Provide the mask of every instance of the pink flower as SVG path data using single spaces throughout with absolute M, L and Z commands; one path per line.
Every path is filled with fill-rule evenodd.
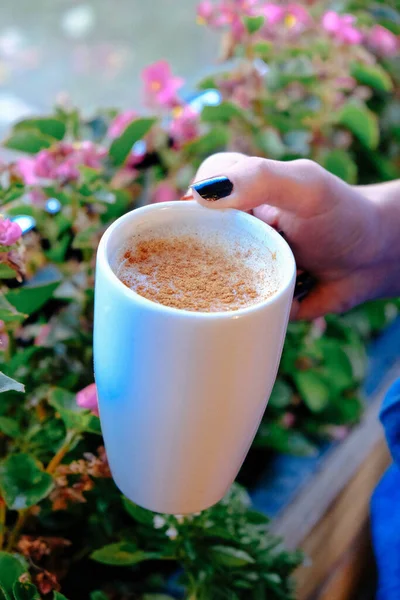
M 285 15 L 285 8 L 277 4 L 273 3 L 267 3 L 262 6 L 260 12 L 266 19 L 268 25 L 272 25 L 276 24 L 280 22 L 284 19 Z
M 167 181 L 159 183 L 152 192 L 151 199 L 151 203 L 167 202 L 176 200 L 178 197 L 177 191 L 173 185 Z
M 17 242 L 20 238 L 22 236 L 22 232 L 21 228 L 18 224 L 11 221 L 0 216 L 0 245 L 5 246 L 10 246 Z
M 395 56 L 399 51 L 400 46 L 398 37 L 391 32 L 387 29 L 379 25 L 374 25 L 369 33 L 368 40 L 370 46 L 380 54 L 384 56 Z
M 237 104 L 243 108 L 248 109 L 250 108 L 251 104 L 252 97 L 251 92 L 246 85 L 237 85 L 234 89 L 231 97 L 233 102 Z
M 44 204 L 46 200 L 46 196 L 42 189 L 38 187 L 30 190 L 27 195 L 28 198 L 30 203 L 34 205 L 40 206 Z
M 228 26 L 231 30 L 233 36 L 238 42 L 245 32 L 245 28 L 242 21 L 242 17 L 244 13 L 241 12 L 239 7 L 228 1 L 220 3 L 219 12 L 215 20 L 215 26 L 220 27 Z
M 233 37 L 236 41 L 240 41 L 246 31 L 245 27 L 242 20 L 244 16 L 254 16 L 256 13 L 254 7 L 258 0 L 223 0 L 219 5 L 211 24 L 218 28 L 225 27 L 229 27 Z
M 275 25 L 284 21 L 286 26 L 291 29 L 301 26 L 309 24 L 311 20 L 311 17 L 305 8 L 299 4 L 293 3 L 284 6 L 274 3 L 266 3 L 259 8 L 259 13 L 265 17 L 267 27 L 268 26 Z
M 326 31 L 334 36 L 337 40 L 346 44 L 360 44 L 363 38 L 362 33 L 357 29 L 353 25 L 355 21 L 355 17 L 349 14 L 341 15 L 333 11 L 327 11 L 322 18 L 322 26 Z
M 6 330 L 5 324 L 3 320 L 0 320 L 0 352 L 6 352 L 9 346 L 9 337 Z
M 334 440 L 336 441 L 340 441 L 344 440 L 347 436 L 349 432 L 349 428 L 348 427 L 343 425 L 342 426 L 338 426 L 334 425 L 336 426 L 328 426 L 327 428 L 327 432 L 330 437 Z
M 320 317 L 313 320 L 313 326 L 316 332 L 317 332 L 321 337 L 326 330 L 327 326 L 327 325 L 326 321 L 324 317 Z
M 43 346 L 46 341 L 51 330 L 51 325 L 47 323 L 41 326 L 39 332 L 35 338 L 34 341 L 34 346 Z
M 17 169 L 25 184 L 28 185 L 36 185 L 39 183 L 39 179 L 36 174 L 36 162 L 35 158 L 22 158 L 17 161 Z
M 293 27 L 299 24 L 306 25 L 310 23 L 311 19 L 310 15 L 304 7 L 299 4 L 293 3 L 287 6 L 286 9 L 285 19 L 286 23 L 289 27 Z
M 210 0 L 202 0 L 198 6 L 197 11 L 197 22 L 202 25 L 206 24 L 216 28 L 229 27 L 234 38 L 239 41 L 242 37 L 246 30 L 242 21 L 243 16 L 253 16 L 260 13 L 256 9 L 259 0 L 223 0 L 218 4 L 214 6 Z
M 169 64 L 166 60 L 161 60 L 142 70 L 142 77 L 145 87 L 145 95 L 148 102 L 162 107 L 172 107 L 176 105 L 178 101 L 177 95 L 177 91 L 184 83 L 183 79 L 173 76 Z
M 356 79 L 350 76 L 340 76 L 335 79 L 335 83 L 338 88 L 346 90 L 350 90 L 355 88 L 357 84 L 357 83 Z
M 174 117 L 169 126 L 169 131 L 175 143 L 180 144 L 187 142 L 197 137 L 198 133 L 198 115 L 189 105 L 184 107 L 177 107 L 174 111 Z
M 95 383 L 93 383 L 84 388 L 76 394 L 76 401 L 78 406 L 82 408 L 90 410 L 94 414 L 98 416 L 99 415 L 98 406 L 97 392 Z
M 108 136 L 113 139 L 118 137 L 122 135 L 128 125 L 137 117 L 137 113 L 132 110 L 128 110 L 121 113 L 114 118 L 111 123 L 108 130 Z
M 94 169 L 100 169 L 102 166 L 102 160 L 106 157 L 107 153 L 106 149 L 95 145 L 92 141 L 83 141 L 73 147 L 73 156 L 71 157 L 75 162 L 75 163 L 90 167 Z
M 17 163 L 17 168 L 26 185 L 38 185 L 44 180 L 58 180 L 65 182 L 78 179 L 79 175 L 79 166 L 85 166 L 97 169 L 101 168 L 102 164 L 102 160 L 106 154 L 106 150 L 97 146 L 89 141 L 83 141 L 75 144 L 65 142 L 61 142 L 50 149 L 41 150 L 34 158 L 27 158 L 20 159 Z
M 291 428 L 294 424 L 296 420 L 296 418 L 294 414 L 290 412 L 286 412 L 283 416 L 281 422 L 283 427 L 287 429 Z
M 204 0 L 197 6 L 197 22 L 199 25 L 212 24 L 212 18 L 214 14 L 214 6 L 210 0 Z

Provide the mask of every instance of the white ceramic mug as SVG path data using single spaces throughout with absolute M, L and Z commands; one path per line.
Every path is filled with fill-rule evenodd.
M 101 423 L 110 467 L 116 484 L 128 498 L 145 508 L 164 513 L 185 514 L 203 510 L 220 500 L 234 481 L 256 433 L 275 380 L 285 337 L 295 282 L 295 262 L 289 246 L 275 230 L 248 214 L 230 209 L 220 211 L 203 208 L 194 202 L 171 202 L 143 207 L 126 214 L 111 225 L 102 238 L 97 253 L 95 300 L 94 348 L 95 377 L 98 393 Z M 277 292 L 267 299 L 252 306 L 234 311 L 217 313 L 193 312 L 167 307 L 147 300 L 125 286 L 116 276 L 111 267 L 117 252 L 130 236 L 160 225 L 168 227 L 168 223 L 220 228 L 230 227 L 239 232 L 249 232 L 275 253 L 281 279 Z

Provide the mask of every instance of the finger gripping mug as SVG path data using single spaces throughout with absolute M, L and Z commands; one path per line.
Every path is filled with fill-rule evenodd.
M 203 510 L 220 500 L 234 481 L 256 433 L 275 380 L 286 332 L 295 281 L 295 262 L 290 248 L 277 232 L 252 216 L 235 210 L 210 210 L 191 202 L 172 202 L 147 206 L 128 213 L 112 224 L 103 236 L 98 249 L 96 271 L 94 338 L 94 362 L 101 423 L 110 467 L 116 484 L 129 499 L 150 510 L 174 514 L 186 514 Z M 111 265 L 126 240 L 151 228 L 179 223 L 224 229 L 228 227 L 239 233 L 249 233 L 275 253 L 280 279 L 277 291 L 265 300 L 248 307 L 226 312 L 194 312 L 172 308 L 147 300 L 124 285 L 113 272 Z

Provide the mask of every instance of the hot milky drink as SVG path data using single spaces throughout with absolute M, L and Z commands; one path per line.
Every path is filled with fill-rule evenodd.
M 229 230 L 223 233 L 189 228 L 169 226 L 166 228 L 153 229 L 132 237 L 126 242 L 119 252 L 114 263 L 114 272 L 123 283 L 140 295 L 154 302 L 171 307 L 185 310 L 207 312 L 232 311 L 259 303 L 275 293 L 279 285 L 280 279 L 277 270 L 275 256 L 258 241 L 248 234 Z

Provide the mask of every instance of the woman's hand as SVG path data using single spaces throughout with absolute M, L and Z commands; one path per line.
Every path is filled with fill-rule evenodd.
M 312 274 L 317 280 L 317 285 L 301 303 L 294 302 L 292 316 L 296 318 L 312 319 L 330 312 L 343 312 L 366 300 L 395 294 L 400 292 L 400 242 L 389 257 L 383 228 L 388 219 L 376 194 L 363 193 L 334 176 L 312 161 L 302 160 L 283 162 L 251 157 L 236 153 L 221 153 L 209 157 L 199 168 L 192 189 L 193 197 L 204 206 L 214 209 L 231 207 L 246 211 L 252 211 L 254 215 L 284 234 L 294 253 L 299 268 Z M 393 213 L 397 235 L 400 240 L 400 197 Z M 359 190 L 377 189 L 381 186 L 368 186 Z

